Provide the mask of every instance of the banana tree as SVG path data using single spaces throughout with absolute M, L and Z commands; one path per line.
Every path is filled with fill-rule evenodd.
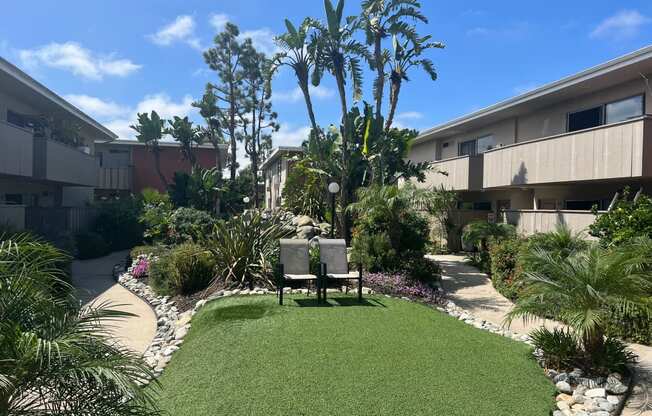
M 418 39 L 415 27 L 407 23 L 406 19 L 427 23 L 428 19 L 420 12 L 421 4 L 415 0 L 364 0 L 361 5 L 362 9 L 361 21 L 365 32 L 367 45 L 373 46 L 373 58 L 370 62 L 371 69 L 376 71 L 373 92 L 375 103 L 375 116 L 377 120 L 381 118 L 385 81 L 385 66 L 389 58 L 389 53 L 382 46 L 382 41 L 391 35 L 399 35 L 415 43 Z
M 361 59 L 369 60 L 369 55 L 365 45 L 357 41 L 354 37 L 359 28 L 359 20 L 354 16 L 350 16 L 343 20 L 344 0 L 339 0 L 336 7 L 328 0 L 324 0 L 325 10 L 327 19 L 326 24 L 316 20 L 311 20 L 310 24 L 315 30 L 308 48 L 315 58 L 315 68 L 312 74 L 312 82 L 315 86 L 319 85 L 323 72 L 328 71 L 335 79 L 339 95 L 342 121 L 341 126 L 342 141 L 341 145 L 342 163 L 341 188 L 341 202 L 344 210 L 351 199 L 351 188 L 349 184 L 349 172 L 350 146 L 352 141 L 353 129 L 352 123 L 348 116 L 348 110 L 346 84 L 346 79 L 350 78 L 354 102 L 362 97 L 362 78 Z M 350 236 L 348 224 L 348 216 L 344 214 L 341 222 L 345 237 L 349 242 Z
M 437 73 L 431 60 L 426 58 L 421 58 L 423 52 L 429 49 L 441 49 L 445 47 L 443 43 L 439 42 L 430 42 L 431 35 L 412 40 L 408 39 L 401 43 L 397 36 L 393 36 L 393 53 L 390 60 L 391 71 L 390 74 L 390 110 L 386 121 L 385 128 L 387 131 L 391 127 L 397 106 L 402 83 L 404 81 L 409 81 L 408 72 L 412 67 L 421 67 L 430 77 L 434 82 L 437 78 Z
M 180 148 L 184 158 L 189 161 L 192 167 L 195 168 L 197 163 L 196 156 L 194 152 L 194 147 L 202 144 L 203 138 L 198 128 L 194 127 L 192 122 L 187 116 L 182 118 L 177 116 L 174 116 L 173 120 L 167 120 L 170 127 L 165 130 L 165 134 L 169 134 L 180 144 Z
M 316 134 L 320 131 L 316 121 L 309 88 L 310 73 L 314 68 L 314 56 L 308 51 L 308 34 L 311 28 L 311 19 L 306 18 L 297 29 L 290 20 L 285 19 L 285 23 L 287 32 L 275 38 L 275 42 L 283 50 L 273 57 L 273 63 L 272 74 L 279 66 L 288 66 L 293 70 L 297 78 L 297 84 L 302 92 L 313 132 Z
M 154 157 L 155 169 L 164 187 L 167 188 L 168 184 L 167 180 L 161 171 L 160 160 L 160 148 L 159 143 L 165 131 L 165 120 L 161 118 L 155 111 L 151 111 L 151 115 L 144 113 L 138 113 L 138 125 L 132 125 L 129 127 L 138 133 L 136 136 L 137 140 L 145 144 L 147 148 L 151 151 Z

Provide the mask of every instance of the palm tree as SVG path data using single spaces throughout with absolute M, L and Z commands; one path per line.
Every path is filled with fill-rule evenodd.
M 184 158 L 189 161 L 193 169 L 196 167 L 197 160 L 194 151 L 194 147 L 201 145 L 204 137 L 200 133 L 199 129 L 193 126 L 193 122 L 186 116 L 182 118 L 177 116 L 174 116 L 173 120 L 168 120 L 169 128 L 165 130 L 165 134 L 170 134 L 176 141 L 180 143 L 180 147 Z
M 224 136 L 221 127 L 220 119 L 223 118 L 221 111 L 217 104 L 218 98 L 211 87 L 207 86 L 201 100 L 193 102 L 191 106 L 198 108 L 200 114 L 206 123 L 206 127 L 200 127 L 199 133 L 202 137 L 202 141 L 207 140 L 212 144 L 216 152 L 216 167 L 221 176 L 223 167 L 221 163 L 220 145 L 224 143 Z
M 538 250 L 543 250 L 547 252 L 552 256 L 556 258 L 563 259 L 577 252 L 584 250 L 588 247 L 588 242 L 581 233 L 574 234 L 567 226 L 562 224 L 557 227 L 555 231 L 544 233 L 538 233 L 531 236 L 527 239 L 526 245 L 521 257 L 520 262 L 526 270 L 544 269 L 548 263 L 539 264 L 540 257 L 536 254 Z
M 476 220 L 466 225 L 462 237 L 464 241 L 478 248 L 480 251 L 485 252 L 488 250 L 488 243 L 490 239 L 501 239 L 516 235 L 515 227 L 506 223 L 494 223 L 482 220 Z
M 146 364 L 136 355 L 111 341 L 107 332 L 107 322 L 131 315 L 110 309 L 106 303 L 80 309 L 71 287 L 64 281 L 65 273 L 62 267 L 69 261 L 67 256 L 50 245 L 27 235 L 15 235 L 10 239 L 0 236 L 0 358 L 0 414 L 26 415 L 31 414 L 65 415 L 76 414 L 111 415 L 159 415 L 151 393 L 140 386 L 153 376 Z
M 382 46 L 382 41 L 391 35 L 400 35 L 416 43 L 418 38 L 414 27 L 406 23 L 404 19 L 409 18 L 426 23 L 429 21 L 419 10 L 421 6 L 417 0 L 364 0 L 361 5 L 363 11 L 361 18 L 368 45 L 373 45 L 373 58 L 371 67 L 376 70 L 377 74 L 374 84 L 375 116 L 378 121 L 381 117 L 385 78 L 385 65 L 388 57 Z
M 168 184 L 167 180 L 161 171 L 160 160 L 160 148 L 159 143 L 165 131 L 165 120 L 159 117 L 156 111 L 151 111 L 151 115 L 144 113 L 138 113 L 138 125 L 132 125 L 129 127 L 137 132 L 137 140 L 145 144 L 147 148 L 151 150 L 154 157 L 155 167 L 157 173 L 164 187 L 167 188 Z
M 607 249 L 592 243 L 586 250 L 574 252 L 564 258 L 542 249 L 535 249 L 531 254 L 542 267 L 525 272 L 524 291 L 506 319 L 507 323 L 520 317 L 526 320 L 542 317 L 551 317 L 569 326 L 581 341 L 584 350 L 590 357 L 599 354 L 603 351 L 606 325 L 610 317 L 610 309 L 616 307 L 627 313 L 635 309 L 648 314 L 652 313 L 652 304 L 649 295 L 652 285 L 651 261 L 649 255 L 652 242 L 645 238 L 614 249 Z
M 360 60 L 363 58 L 369 60 L 367 48 L 353 37 L 359 28 L 359 21 L 353 16 L 347 17 L 343 23 L 343 16 L 344 0 L 339 0 L 335 8 L 330 0 L 324 0 L 325 9 L 327 20 L 326 25 L 316 20 L 311 20 L 311 25 L 316 31 L 310 42 L 309 49 L 315 57 L 315 68 L 313 72 L 312 82 L 315 86 L 319 85 L 324 70 L 330 72 L 335 79 L 339 94 L 342 123 L 341 130 L 342 141 L 341 145 L 342 163 L 341 188 L 341 204 L 343 209 L 347 208 L 351 195 L 351 190 L 349 184 L 349 147 L 352 143 L 352 120 L 349 121 L 346 86 L 346 78 L 350 77 L 354 101 L 360 100 L 362 93 L 362 72 Z M 346 240 L 350 241 L 347 213 L 342 216 L 342 228 Z
M 437 79 L 437 74 L 435 69 L 431 60 L 426 58 L 420 58 L 424 51 L 435 48 L 439 49 L 444 48 L 444 44 L 440 42 L 430 42 L 431 36 L 429 35 L 424 37 L 413 39 L 407 39 L 401 43 L 397 36 L 393 36 L 393 53 L 390 60 L 391 71 L 390 76 L 390 110 L 386 121 L 385 128 L 387 130 L 391 127 L 395 113 L 402 84 L 403 81 L 409 81 L 408 72 L 413 66 L 420 66 L 430 77 L 433 81 Z
M 308 43 L 307 41 L 308 33 L 311 27 L 311 19 L 307 18 L 301 23 L 298 29 L 286 18 L 285 21 L 287 32 L 275 38 L 275 42 L 283 50 L 273 57 L 274 70 L 281 66 L 287 66 L 292 68 L 297 78 L 298 85 L 302 92 L 308 113 L 312 129 L 317 134 L 319 134 L 319 128 L 316 121 L 309 88 L 310 73 L 314 67 L 314 56 L 308 50 Z

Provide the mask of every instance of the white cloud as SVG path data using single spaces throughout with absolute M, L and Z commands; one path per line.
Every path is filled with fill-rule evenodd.
M 519 38 L 526 35 L 532 31 L 532 26 L 530 23 L 523 21 L 518 21 L 495 28 L 480 26 L 467 30 L 466 35 L 470 37 L 482 37 L 495 36 L 509 38 Z
M 226 23 L 230 21 L 229 16 L 225 14 L 221 13 L 215 13 L 210 16 L 209 22 L 214 29 L 219 32 L 223 30 L 226 25 Z
M 121 138 L 135 138 L 135 132 L 128 126 L 136 124 L 137 116 L 138 113 L 149 113 L 155 110 L 161 118 L 170 119 L 174 116 L 189 116 L 191 119 L 197 115 L 197 109 L 192 106 L 193 99 L 190 95 L 186 95 L 178 101 L 174 101 L 170 96 L 165 93 L 158 93 L 156 94 L 146 95 L 135 107 L 125 106 L 121 106 L 112 102 L 106 102 L 94 97 L 83 96 L 83 101 L 89 105 L 88 110 L 91 115 L 93 109 L 100 111 L 104 110 L 104 114 L 96 113 L 99 118 L 104 120 L 103 124 Z M 83 105 L 80 109 L 84 110 Z
M 592 38 L 603 38 L 620 39 L 629 38 L 637 35 L 641 27 L 642 26 L 651 22 L 652 20 L 648 17 L 635 10 L 622 10 L 615 14 L 605 19 L 588 35 Z
M 249 30 L 241 32 L 239 38 L 242 40 L 249 38 L 251 39 L 254 46 L 259 52 L 263 52 L 267 55 L 272 55 L 280 50 L 276 44 L 274 40 L 276 35 L 270 29 L 266 28 L 260 28 L 262 29 Z
M 297 86 L 292 90 L 288 91 L 284 91 L 274 92 L 272 97 L 272 101 L 281 102 L 295 103 L 303 100 L 304 98 L 301 89 Z M 333 97 L 335 93 L 334 90 L 324 87 L 320 85 L 316 87 L 312 86 L 309 86 L 310 95 L 312 99 L 327 99 Z
M 395 119 L 404 120 L 414 120 L 423 118 L 423 114 L 419 112 L 415 111 L 407 111 L 409 112 L 404 112 L 398 113 L 395 117 Z
M 99 98 L 81 94 L 70 94 L 64 96 L 65 99 L 86 113 L 95 118 L 113 118 L 123 116 L 129 112 L 129 108 L 118 104 L 112 101 L 105 101 Z
M 487 35 L 491 33 L 491 30 L 487 28 L 483 27 L 476 27 L 466 31 L 467 36 L 483 36 Z
M 148 36 L 149 39 L 156 44 L 162 46 L 168 46 L 174 43 L 183 42 L 196 49 L 201 49 L 201 45 L 199 40 L 195 35 L 195 22 L 193 17 L 189 15 L 180 15 L 172 22 L 166 25 L 155 33 Z
M 278 131 L 273 133 L 272 134 L 272 142 L 274 147 L 283 146 L 300 146 L 304 140 L 308 139 L 311 130 L 309 126 L 301 126 L 297 127 L 286 123 L 281 123 Z
M 74 75 L 93 80 L 101 80 L 105 76 L 113 76 L 124 77 L 140 69 L 143 65 L 138 65 L 127 59 L 116 59 L 113 54 L 104 55 L 93 52 L 83 47 L 78 42 L 54 43 L 54 42 L 38 48 L 19 50 L 19 57 L 24 66 L 34 69 L 40 65 L 71 71 Z

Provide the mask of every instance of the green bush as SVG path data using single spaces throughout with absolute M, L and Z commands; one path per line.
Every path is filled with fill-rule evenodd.
M 283 208 L 297 215 L 305 215 L 322 220 L 324 217 L 326 209 L 326 180 L 314 169 L 312 160 L 306 158 L 292 163 L 292 168 L 289 172 L 283 191 Z
M 157 295 L 166 295 L 170 296 L 175 294 L 175 293 L 170 283 L 170 278 L 174 271 L 172 259 L 170 255 L 163 255 L 157 260 L 150 263 L 148 274 L 148 283 Z
M 491 277 L 493 285 L 499 293 L 508 298 L 513 300 L 517 298 L 521 289 L 522 281 L 522 268 L 520 264 L 520 257 L 523 248 L 524 242 L 521 238 L 513 237 L 490 243 L 489 250 L 491 269 Z
M 395 251 L 392 247 L 389 237 L 385 231 L 377 234 L 369 234 L 363 233 L 354 235 L 352 242 L 352 259 L 354 263 L 362 264 L 364 269 L 370 272 L 391 271 L 400 267 L 400 262 Z
M 630 199 L 630 191 L 626 188 L 620 198 L 609 212 L 600 214 L 596 219 L 594 223 L 589 226 L 590 234 L 598 238 L 602 244 L 606 246 L 623 244 L 635 237 L 652 237 L 652 199 L 646 195 L 640 195 L 636 200 Z
M 540 349 L 542 353 L 542 357 L 545 367 L 561 371 L 574 368 L 578 363 L 581 353 L 577 340 L 571 332 L 556 328 L 551 331 L 545 327 L 541 327 L 532 331 L 529 335 L 535 348 Z
M 620 338 L 632 342 L 648 345 L 652 345 L 652 323 L 648 314 L 636 308 L 631 308 L 629 311 L 619 307 L 613 307 L 610 311 L 610 317 L 607 323 L 606 332 L 609 336 Z
M 168 278 L 168 287 L 176 294 L 191 294 L 199 290 L 205 289 L 211 282 L 215 274 L 215 262 L 211 252 L 198 245 L 190 243 L 185 243 L 173 249 L 170 254 L 170 274 Z
M 210 233 L 216 221 L 208 212 L 199 210 L 192 208 L 182 207 L 173 211 L 169 219 L 167 238 L 167 244 L 179 244 L 187 242 L 197 242 Z
M 98 206 L 99 211 L 92 227 L 93 231 L 101 235 L 106 241 L 112 251 L 128 249 L 142 242 L 144 229 L 143 225 L 140 223 L 139 218 L 141 211 L 141 204 L 134 198 L 129 198 L 118 201 L 114 201 L 102 203 Z
M 109 245 L 100 234 L 93 232 L 83 232 L 76 234 L 75 239 L 77 251 L 77 257 L 80 259 L 90 259 L 104 256 L 110 253 L 111 249 Z
M 434 261 L 421 257 L 410 257 L 407 261 L 404 267 L 410 278 L 424 283 L 433 284 L 437 284 L 441 279 L 441 270 L 438 264 Z
M 143 208 L 138 221 L 144 226 L 144 237 L 147 241 L 157 243 L 166 242 L 168 234 L 170 219 L 173 209 L 172 205 L 167 194 L 162 194 L 155 190 L 147 188 L 142 192 Z

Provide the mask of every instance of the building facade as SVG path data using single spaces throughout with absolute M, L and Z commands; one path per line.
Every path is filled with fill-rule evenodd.
M 162 192 L 166 191 L 165 185 L 161 180 L 155 168 L 154 154 L 142 143 L 135 140 L 115 140 L 108 142 L 95 142 L 96 151 L 99 162 L 99 182 L 95 193 L 98 198 L 140 193 L 144 188 L 152 188 Z M 191 165 L 189 161 L 184 159 L 177 142 L 160 142 L 160 161 L 161 171 L 167 181 L 171 184 L 175 172 L 191 173 Z M 220 145 L 218 153 L 212 145 L 200 145 L 194 149 L 198 165 L 204 168 L 210 168 L 218 166 L 225 167 L 227 150 L 227 145 Z M 218 164 L 218 154 L 220 159 Z
M 268 210 L 276 210 L 281 208 L 283 200 L 283 189 L 287 179 L 288 173 L 291 168 L 293 159 L 303 154 L 303 147 L 283 146 L 274 149 L 261 166 L 261 170 L 265 183 L 265 208 Z
M 628 186 L 634 191 L 652 191 L 652 45 L 642 49 L 470 114 L 424 131 L 415 141 L 408 158 L 416 162 L 432 161 L 433 170 L 428 173 L 426 183 L 417 186 L 440 186 L 458 191 L 459 203 L 454 216 L 460 226 L 474 218 L 503 220 L 513 224 L 524 234 L 551 230 L 561 223 L 576 231 L 585 230 L 596 218 L 590 209 L 606 210 L 616 194 Z
M 93 199 L 93 192 L 98 183 L 99 164 L 96 158 L 94 142 L 98 140 L 105 141 L 115 139 L 116 135 L 19 69 L 0 57 L 0 224 L 17 229 L 29 229 L 49 237 L 63 230 L 74 231 L 84 227 L 89 220 L 88 205 Z

